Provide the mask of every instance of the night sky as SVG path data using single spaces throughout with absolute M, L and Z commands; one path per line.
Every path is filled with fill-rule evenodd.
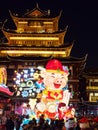
M 4 21 L 6 19 L 10 20 L 10 18 L 9 9 L 12 13 L 16 13 L 21 14 L 26 13 L 27 9 L 32 10 L 36 5 L 37 2 L 39 6 L 42 10 L 46 10 L 50 9 L 52 14 L 56 15 L 57 13 L 57 16 L 62 9 L 62 14 L 59 23 L 59 28 L 63 30 L 68 24 L 68 29 L 67 33 L 65 37 L 65 42 L 70 42 L 75 41 L 74 44 L 71 54 L 72 56 L 77 57 L 82 57 L 88 54 L 87 62 L 86 66 L 89 67 L 98 67 L 98 2 L 97 2 L 98 0 L 1 0 L 0 3 L 0 21 Z

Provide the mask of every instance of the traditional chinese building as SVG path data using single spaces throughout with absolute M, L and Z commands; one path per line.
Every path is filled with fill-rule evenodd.
M 83 77 L 85 78 L 85 82 L 87 97 L 87 101 L 92 102 L 97 102 L 98 100 L 98 86 L 97 88 L 98 84 L 98 69 L 96 68 L 90 68 L 86 69 L 83 73 Z
M 12 97 L 12 99 L 19 99 L 25 100 L 31 97 L 35 98 L 36 97 L 36 93 L 31 94 L 31 92 L 26 93 L 27 97 L 22 95 L 24 95 L 22 89 L 25 85 L 24 83 L 20 84 L 20 87 L 18 83 L 19 89 L 17 89 L 17 84 L 16 86 L 15 81 L 18 76 L 19 72 L 22 73 L 28 73 L 24 71 L 22 71 L 28 69 L 35 68 L 35 74 L 34 72 L 35 79 L 36 81 L 38 70 L 38 66 L 45 66 L 47 61 L 51 59 L 57 59 L 61 61 L 63 65 L 68 67 L 70 72 L 68 84 L 70 92 L 72 93 L 72 96 L 70 101 L 71 103 L 78 102 L 80 101 L 79 82 L 79 77 L 85 66 L 87 55 L 86 55 L 82 57 L 74 57 L 70 54 L 73 48 L 74 42 L 68 43 L 63 42 L 67 32 L 67 25 L 64 30 L 60 30 L 59 27 L 59 22 L 61 15 L 61 11 L 58 16 L 53 16 L 50 11 L 51 10 L 44 11 L 39 8 L 38 3 L 34 9 L 23 14 L 24 15 L 15 14 L 10 11 L 10 15 L 12 19 L 15 26 L 9 29 L 9 27 L 6 28 L 5 23 L 2 26 L 2 31 L 6 39 L 6 42 L 1 42 L 0 45 L 0 66 L 2 66 L 6 68 L 7 72 L 7 85 L 11 91 L 15 93 Z M 27 84 L 28 86 L 32 85 L 32 83 L 29 79 L 29 81 Z M 15 77 L 16 72 L 17 76 Z M 30 79 L 30 76 L 28 72 L 29 77 Z M 19 93 L 16 92 L 18 91 Z
M 87 68 L 83 71 L 82 75 L 81 84 L 83 84 L 84 89 L 85 87 L 85 91 L 84 93 L 86 94 L 81 94 L 86 96 L 83 96 L 83 100 L 82 103 L 86 109 L 85 110 L 87 115 L 88 113 L 89 117 L 91 114 L 97 116 L 98 114 L 98 68 Z

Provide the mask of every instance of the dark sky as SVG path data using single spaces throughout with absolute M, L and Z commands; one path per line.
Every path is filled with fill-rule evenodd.
M 81 57 L 86 55 L 87 53 L 88 55 L 87 62 L 86 66 L 91 67 L 98 67 L 98 2 L 97 2 L 98 0 L 1 0 L 0 3 L 0 21 L 4 21 L 5 19 L 9 19 L 9 11 L 10 9 L 12 13 L 18 13 L 18 14 L 22 13 L 26 13 L 27 8 L 28 9 L 30 10 L 34 8 L 37 2 L 39 5 L 39 6 L 42 10 L 46 10 L 50 9 L 52 13 L 56 15 L 57 14 L 62 10 L 62 13 L 59 24 L 60 29 L 64 29 L 68 24 L 68 29 L 67 34 L 65 37 L 65 42 L 70 42 L 74 40 L 75 40 L 71 55 L 75 57 Z

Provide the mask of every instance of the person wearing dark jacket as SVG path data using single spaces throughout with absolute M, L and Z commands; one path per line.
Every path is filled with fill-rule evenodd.
M 14 122 L 11 117 L 8 117 L 6 121 L 6 130 L 14 130 Z

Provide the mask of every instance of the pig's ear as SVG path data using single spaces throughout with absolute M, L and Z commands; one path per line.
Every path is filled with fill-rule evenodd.
M 44 70 L 41 70 L 40 75 L 43 79 L 46 75 L 46 69 L 42 69 Z

